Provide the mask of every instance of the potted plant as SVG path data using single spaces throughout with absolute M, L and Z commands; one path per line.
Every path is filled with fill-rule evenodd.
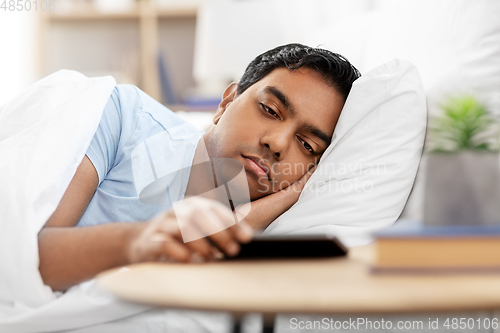
M 492 117 L 485 106 L 472 96 L 453 97 L 440 106 L 444 114 L 431 120 L 429 138 L 430 153 L 428 157 L 426 185 L 424 203 L 424 222 L 428 225 L 449 225 L 494 224 L 500 222 L 500 172 L 498 148 L 498 124 Z

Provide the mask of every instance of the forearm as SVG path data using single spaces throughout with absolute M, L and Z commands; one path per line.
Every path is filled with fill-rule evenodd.
M 44 283 L 54 290 L 64 290 L 76 284 L 92 278 L 97 274 L 107 269 L 128 264 L 128 245 L 132 235 L 136 233 L 138 228 L 142 228 L 142 223 L 111 223 L 88 227 L 48 227 L 41 230 L 38 236 L 40 264 L 39 269 Z

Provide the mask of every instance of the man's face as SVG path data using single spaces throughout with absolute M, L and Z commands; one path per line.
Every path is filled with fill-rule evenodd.
M 320 158 L 328 146 L 344 103 L 342 96 L 317 73 L 307 68 L 302 68 L 293 72 L 283 67 L 275 70 L 249 88 L 240 95 L 236 96 L 237 85 L 233 84 L 224 92 L 224 97 L 214 118 L 215 127 L 210 138 L 209 153 L 212 158 L 232 158 L 241 161 L 244 165 L 249 185 L 251 201 L 281 190 L 301 178 Z

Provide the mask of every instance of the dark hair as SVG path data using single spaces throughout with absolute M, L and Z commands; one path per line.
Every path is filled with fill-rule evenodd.
M 309 68 L 319 73 L 325 80 L 329 84 L 339 92 L 346 100 L 353 83 L 361 74 L 347 59 L 340 55 L 324 49 L 310 47 L 296 43 L 279 46 L 258 56 L 249 64 L 240 80 L 238 90 L 238 95 L 263 78 L 276 68 L 286 68 L 293 71 L 303 67 Z

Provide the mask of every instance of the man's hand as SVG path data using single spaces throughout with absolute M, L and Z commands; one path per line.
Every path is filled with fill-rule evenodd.
M 246 221 L 254 230 L 263 230 L 272 222 L 291 207 L 298 199 L 302 190 L 317 166 L 315 166 L 310 169 L 298 180 L 294 183 L 279 191 L 272 194 L 236 208 L 236 214 L 239 215 L 239 212 L 246 212 L 250 208 L 250 212 L 246 215 L 242 221 Z
M 239 252 L 239 243 L 251 241 L 253 230 L 245 221 L 235 224 L 234 216 L 230 209 L 217 201 L 196 197 L 189 199 L 189 203 L 181 202 L 176 208 L 165 211 L 149 221 L 141 224 L 139 229 L 131 240 L 128 247 L 128 255 L 130 263 L 161 260 L 187 262 L 201 259 L 211 260 L 218 251 L 217 248 L 226 253 L 226 255 L 233 256 Z M 199 239 L 184 243 L 183 234 L 185 239 L 187 234 L 192 235 L 199 235 Z M 177 217 L 183 219 L 182 232 Z M 212 234 L 210 230 L 223 230 Z M 216 249 L 211 243 L 216 244 Z

